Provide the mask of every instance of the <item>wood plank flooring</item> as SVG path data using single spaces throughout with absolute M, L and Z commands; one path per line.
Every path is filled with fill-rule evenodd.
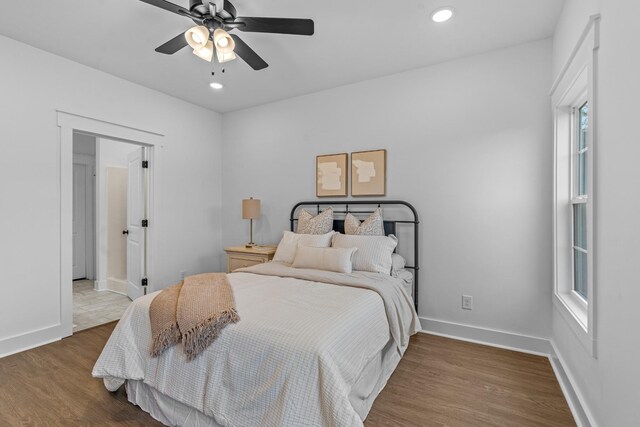
M 365 423 L 365 427 L 393 426 L 576 426 L 547 359 L 540 357 L 423 334 L 412 337 L 409 349 L 385 388 L 375 402 Z M 155 426 L 160 424 L 138 408 L 129 403 L 122 388 L 114 394 L 108 392 L 100 380 L 91 377 L 91 369 L 116 323 L 112 323 L 83 331 L 59 342 L 0 359 L 0 426 Z
M 467 426 L 575 426 L 574 420 L 547 358 L 424 334 L 418 334 L 413 337 L 405 355 L 383 391 L 376 400 L 365 423 L 365 427 L 382 426 Z

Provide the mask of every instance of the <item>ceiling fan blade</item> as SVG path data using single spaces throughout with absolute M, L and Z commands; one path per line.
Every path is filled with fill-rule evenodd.
M 229 18 L 234 19 L 236 18 L 237 14 L 236 8 L 233 5 L 230 1 L 225 1 L 224 4 L 223 11 L 221 14 L 224 19 L 228 19 L 225 15 L 225 11 L 229 16 Z
M 188 45 L 187 41 L 183 32 L 178 35 L 164 44 L 155 49 L 156 52 L 171 55 L 175 53 Z
M 276 33 L 283 34 L 306 35 L 310 36 L 314 34 L 314 21 L 310 19 L 276 18 L 252 17 L 237 17 L 230 25 L 238 24 L 237 29 L 244 32 Z
M 268 64 L 254 51 L 243 41 L 235 34 L 231 34 L 231 36 L 235 42 L 234 52 L 241 58 L 250 66 L 255 70 L 261 70 L 268 67 Z
M 199 19 L 201 17 L 194 14 L 187 9 L 173 3 L 169 2 L 165 0 L 140 0 L 140 1 L 163 9 L 180 15 Z

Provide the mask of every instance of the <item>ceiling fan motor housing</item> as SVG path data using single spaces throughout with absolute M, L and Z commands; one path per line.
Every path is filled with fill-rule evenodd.
M 221 2 L 223 9 L 215 13 L 215 7 L 216 1 L 200 0 L 189 0 L 190 8 L 189 7 L 190 12 L 194 13 L 201 17 L 200 19 L 192 18 L 194 22 L 205 26 L 212 32 L 218 28 L 226 28 L 224 21 L 236 19 L 236 8 L 228 1 Z M 236 27 L 230 27 L 229 30 L 230 30 Z
M 195 10 L 201 14 L 205 14 L 207 11 L 207 7 L 203 5 L 202 1 L 200 0 L 189 0 L 189 4 L 190 4 L 189 10 L 193 12 Z

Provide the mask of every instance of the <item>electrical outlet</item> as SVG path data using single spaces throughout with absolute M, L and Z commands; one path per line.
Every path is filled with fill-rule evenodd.
M 473 297 L 468 295 L 462 295 L 462 309 L 469 310 L 473 310 Z
M 187 274 L 187 271 L 186 270 L 182 270 L 181 272 L 180 270 L 180 276 L 181 280 L 184 280 Z

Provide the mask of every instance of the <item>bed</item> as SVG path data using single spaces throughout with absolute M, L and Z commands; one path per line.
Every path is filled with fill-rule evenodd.
M 124 385 L 130 401 L 166 425 L 197 426 L 362 426 L 374 400 L 385 385 L 407 348 L 410 336 L 420 330 L 414 299 L 418 286 L 414 275 L 410 294 L 405 278 L 366 272 L 339 273 L 318 270 L 294 268 L 285 263 L 272 262 L 239 270 L 228 275 L 241 321 L 226 327 L 214 343 L 201 355 L 189 363 L 179 346 L 172 347 L 156 358 L 150 357 L 151 335 L 148 307 L 157 293 L 135 299 L 114 330 L 94 368 L 93 375 L 103 379 L 107 389 L 113 392 Z M 305 205 L 344 206 L 343 213 L 352 212 L 347 204 L 336 202 L 303 202 L 292 209 L 291 222 L 293 228 L 296 210 Z M 394 231 L 397 224 L 418 225 L 417 213 L 412 209 L 413 218 L 385 222 L 385 230 Z M 339 230 L 342 224 L 336 219 L 333 227 Z M 367 202 L 374 205 L 396 203 L 385 202 Z

